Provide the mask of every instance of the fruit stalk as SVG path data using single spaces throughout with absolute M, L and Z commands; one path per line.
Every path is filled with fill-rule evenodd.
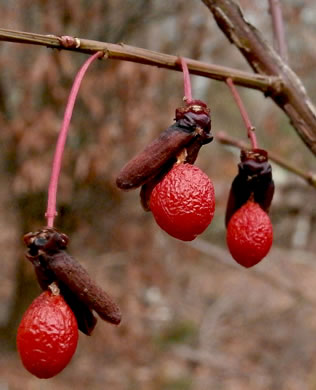
M 190 103 L 192 102 L 192 93 L 190 77 L 188 68 L 186 60 L 182 57 L 178 58 L 182 68 L 182 69 L 184 81 L 184 101 L 189 104 Z
M 255 133 L 255 129 L 252 125 L 246 109 L 235 86 L 233 81 L 232 78 L 226 78 L 226 83 L 230 89 L 237 105 L 239 109 L 244 122 L 247 130 L 248 136 L 251 142 L 253 150 L 258 148 L 257 141 Z
M 45 215 L 48 227 L 53 227 L 56 214 L 57 216 L 56 207 L 56 200 L 59 178 L 61 167 L 62 158 L 66 141 L 73 110 L 77 95 L 83 78 L 90 64 L 96 59 L 104 56 L 104 52 L 99 51 L 87 59 L 86 61 L 80 69 L 74 81 L 68 100 L 65 111 L 62 125 L 57 142 L 52 166 L 52 170 L 49 184 L 48 193 L 47 209 Z

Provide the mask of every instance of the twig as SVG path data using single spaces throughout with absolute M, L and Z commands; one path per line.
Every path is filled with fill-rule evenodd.
M 273 161 L 278 165 L 287 170 L 304 179 L 308 184 L 315 188 L 316 188 L 316 173 L 311 172 L 307 172 L 301 169 L 294 166 L 287 161 L 281 158 L 272 152 L 268 151 L 269 159 Z M 216 138 L 220 143 L 236 147 L 240 149 L 250 149 L 250 146 L 246 143 L 238 140 L 230 136 L 224 132 L 221 131 L 217 133 Z
M 179 344 L 181 345 L 172 346 L 170 350 L 178 358 L 187 360 L 195 365 L 198 364 L 206 365 L 211 368 L 223 372 L 226 376 L 228 375 L 236 377 L 237 376 L 243 376 L 240 372 L 240 367 L 237 367 L 236 360 L 234 360 L 230 357 L 229 359 L 226 355 L 217 352 L 214 355 L 207 350 L 194 348 L 189 346 Z
M 63 154 L 71 118 L 74 106 L 81 82 L 83 78 L 85 73 L 92 62 L 97 59 L 104 56 L 104 52 L 97 52 L 86 60 L 86 61 L 80 69 L 76 77 L 71 90 L 68 100 L 66 108 L 62 125 L 57 142 L 56 147 L 52 168 L 51 176 L 49 185 L 48 194 L 47 210 L 46 211 L 45 216 L 47 220 L 47 227 L 54 227 L 54 219 L 57 214 L 56 211 L 56 200 L 59 176 L 60 174 L 62 158 Z
M 230 89 L 237 105 L 239 109 L 244 122 L 247 130 L 248 138 L 250 139 L 252 146 L 253 150 L 258 148 L 257 141 L 255 133 L 255 129 L 252 125 L 246 109 L 236 88 L 231 78 L 226 79 L 226 83 Z
M 246 271 L 250 275 L 264 281 L 264 282 L 281 291 L 283 291 L 291 296 L 295 299 L 302 300 L 307 303 L 315 305 L 315 301 L 311 298 L 306 295 L 295 285 L 291 281 L 282 279 L 280 278 L 276 278 L 265 271 L 264 267 L 260 267 L 256 266 Z M 228 252 L 224 249 L 203 239 L 198 238 L 193 241 L 186 242 L 187 245 L 195 249 L 201 253 L 211 257 L 216 261 L 237 271 L 241 272 L 245 272 L 245 269 L 238 265 L 230 256 Z M 212 266 L 208 261 L 206 265 Z M 271 253 L 267 256 L 272 257 Z
M 109 59 L 116 59 L 134 62 L 183 72 L 179 64 L 179 57 L 148 50 L 123 44 L 114 44 L 103 42 L 77 38 L 68 39 L 70 45 L 65 44 L 65 40 L 60 37 L 52 35 L 45 35 L 4 29 L 0 29 L 0 40 L 4 41 L 28 44 L 34 44 L 54 48 L 92 54 L 97 51 L 102 51 L 106 52 Z M 222 81 L 224 81 L 229 77 L 233 78 L 235 84 L 250 88 L 261 90 L 266 93 L 271 90 L 273 91 L 280 83 L 280 79 L 278 78 L 253 74 L 254 73 L 240 71 L 232 68 L 211 64 L 186 58 L 186 63 L 191 74 L 197 75 Z
M 288 54 L 286 42 L 285 37 L 284 26 L 281 6 L 280 1 L 281 0 L 269 0 L 270 14 L 271 12 L 275 41 L 277 46 L 277 50 L 282 58 L 285 62 L 288 62 Z

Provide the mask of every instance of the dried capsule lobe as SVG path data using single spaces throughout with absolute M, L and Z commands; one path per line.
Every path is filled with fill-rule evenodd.
M 272 177 L 272 168 L 268 161 L 268 156 L 266 151 L 261 149 L 254 149 L 256 150 L 241 151 L 241 161 L 238 165 L 238 173 L 232 184 L 227 204 L 225 221 L 227 226 L 229 221 L 235 212 L 247 202 L 252 197 L 255 202 L 260 205 L 264 211 L 268 212 L 270 207 L 274 192 L 274 183 Z
M 137 155 L 124 166 L 120 172 L 116 180 L 117 186 L 124 190 L 133 189 L 143 185 L 155 178 L 155 176 L 167 173 L 171 168 L 176 159 L 177 155 L 186 147 L 188 154 L 187 161 L 191 163 L 195 161 L 199 150 L 202 145 L 210 142 L 213 138 L 210 133 L 211 125 L 210 112 L 205 103 L 198 101 L 193 101 L 189 104 L 176 110 L 176 123 L 160 134 L 160 136 L 151 143 L 141 152 Z
M 146 147 L 143 151 L 138 154 L 123 167 L 116 180 L 116 184 L 120 189 L 127 190 L 137 188 L 145 183 L 160 172 L 165 164 L 171 159 L 175 160 L 177 154 L 194 138 L 194 134 L 191 132 L 187 132 L 182 130 L 175 125 L 173 125 L 166 130 L 155 140 Z
M 118 306 L 109 295 L 92 280 L 85 269 L 75 260 L 65 252 L 60 252 L 50 256 L 46 256 L 44 261 L 47 261 L 49 267 L 57 277 L 57 280 L 68 286 L 69 289 L 77 296 L 80 301 L 96 312 L 102 319 L 114 324 L 119 324 L 121 320 L 121 312 Z

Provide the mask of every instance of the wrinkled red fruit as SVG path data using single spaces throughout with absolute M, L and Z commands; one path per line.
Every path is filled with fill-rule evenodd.
M 268 253 L 271 247 L 273 239 L 273 228 L 268 214 L 256 203 L 252 201 L 248 201 L 232 216 L 228 224 L 227 231 L 227 244 L 232 257 L 240 264 L 248 268 L 260 262 Z
M 17 339 L 17 347 L 24 367 L 31 373 L 39 378 L 49 378 L 54 376 L 64 369 L 71 359 L 76 349 L 78 340 L 78 330 L 76 318 L 71 310 L 61 295 L 54 295 L 49 291 L 45 291 L 37 298 L 32 303 L 25 313 L 18 328 Z
M 190 241 L 194 239 L 205 230 L 210 223 L 213 217 L 215 208 L 215 197 L 213 184 L 207 175 L 197 167 L 193 165 L 181 163 L 174 166 L 161 181 L 155 186 L 151 194 L 150 201 L 150 208 L 158 225 L 169 234 L 174 237 L 184 241 Z

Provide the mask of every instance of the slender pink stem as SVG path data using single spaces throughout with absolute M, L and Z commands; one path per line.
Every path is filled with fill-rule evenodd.
M 191 84 L 189 72 L 187 64 L 184 58 L 183 57 L 179 57 L 179 61 L 180 61 L 183 73 L 184 83 L 184 100 L 188 103 L 192 102 L 192 97 Z
M 60 174 L 62 159 L 70 122 L 74 106 L 81 82 L 85 73 L 92 62 L 96 59 L 104 56 L 104 52 L 99 51 L 87 59 L 78 72 L 69 95 L 64 115 L 62 126 L 57 141 L 53 163 L 48 191 L 48 196 L 47 209 L 45 215 L 48 227 L 54 227 L 54 219 L 57 214 L 56 209 L 56 200 L 59 176 Z
M 252 125 L 249 118 L 248 114 L 237 90 L 231 78 L 226 78 L 226 82 L 231 91 L 234 98 L 239 109 L 244 122 L 247 129 L 248 135 L 249 140 L 250 139 L 253 150 L 258 148 L 257 141 L 255 133 L 255 129 Z

